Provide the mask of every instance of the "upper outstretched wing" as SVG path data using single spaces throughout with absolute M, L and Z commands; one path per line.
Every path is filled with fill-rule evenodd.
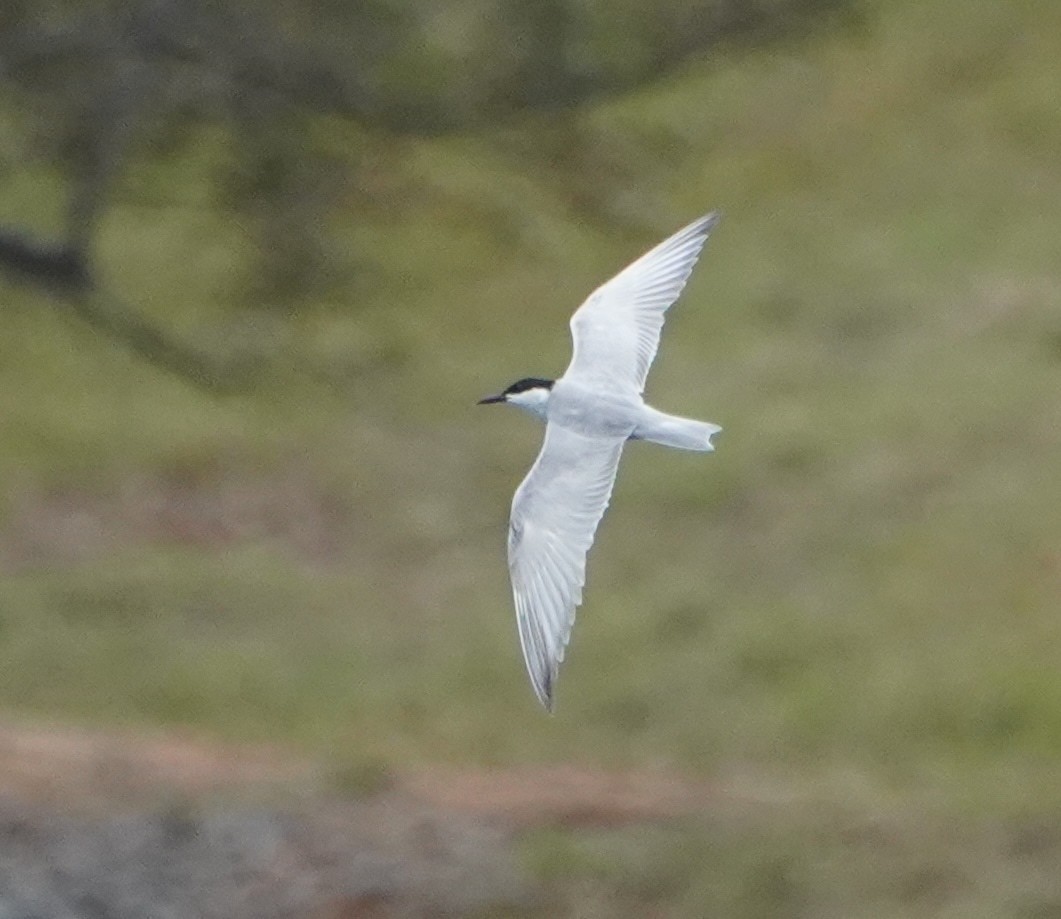
M 593 543 L 595 532 L 609 502 L 625 439 L 589 437 L 550 422 L 539 457 L 514 495 L 508 541 L 508 558 L 522 651 L 535 693 L 546 708 L 552 710 L 555 679 L 582 595 L 587 553 Z
M 634 388 L 639 394 L 643 391 L 647 374 L 657 350 L 665 313 L 679 296 L 711 231 L 720 219 L 718 213 L 712 213 L 693 222 L 660 244 L 596 290 L 575 313 L 570 321 L 574 348 L 572 360 L 564 376 L 603 382 L 612 387 Z

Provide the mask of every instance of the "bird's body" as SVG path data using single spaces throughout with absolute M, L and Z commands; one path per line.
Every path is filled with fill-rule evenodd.
M 711 436 L 721 430 L 717 425 L 667 414 L 645 404 L 642 395 L 646 375 L 655 355 L 666 309 L 677 299 L 717 218 L 713 213 L 680 230 L 593 293 L 571 318 L 574 354 L 565 374 L 555 382 L 534 377 L 517 381 L 499 395 L 482 399 L 481 403 L 508 402 L 547 422 L 544 445 L 533 467 L 515 493 L 510 519 L 508 554 L 521 645 L 533 687 L 542 704 L 552 711 L 555 679 L 582 596 L 586 556 L 610 498 L 623 446 L 629 440 L 644 440 L 676 448 L 712 452 Z
M 636 426 L 641 400 L 635 394 L 619 391 L 603 390 L 575 379 L 561 377 L 553 386 L 550 397 L 546 405 L 546 419 L 550 422 L 584 435 L 595 437 L 616 437 L 629 438 Z

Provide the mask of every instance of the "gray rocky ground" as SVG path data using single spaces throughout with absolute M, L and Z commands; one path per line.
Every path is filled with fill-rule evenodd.
M 320 766 L 272 749 L 226 746 L 175 735 L 148 735 L 0 722 L 0 919 L 414 919 L 548 910 L 547 893 L 520 866 L 516 843 L 521 832 L 537 826 L 609 825 L 665 818 L 703 807 L 711 791 L 661 775 L 617 775 L 573 767 L 541 767 L 507 771 L 439 767 L 393 775 L 331 776 Z

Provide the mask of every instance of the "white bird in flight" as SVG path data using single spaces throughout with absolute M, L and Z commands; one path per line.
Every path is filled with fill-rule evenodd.
M 704 452 L 714 451 L 711 438 L 722 429 L 714 424 L 670 415 L 648 406 L 642 398 L 646 377 L 656 353 L 666 310 L 677 300 L 719 216 L 714 212 L 684 227 L 597 289 L 572 316 L 573 357 L 563 376 L 555 381 L 526 377 L 478 404 L 510 403 L 547 422 L 543 446 L 531 470 L 513 495 L 508 538 L 508 559 L 522 651 L 534 691 L 545 709 L 553 711 L 555 682 L 585 585 L 586 557 L 610 499 L 623 446 L 629 440 L 644 440 L 676 448 Z

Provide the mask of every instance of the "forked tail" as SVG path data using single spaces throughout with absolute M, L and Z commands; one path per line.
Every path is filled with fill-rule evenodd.
M 718 425 L 671 415 L 649 408 L 647 415 L 634 431 L 630 438 L 644 440 L 674 448 L 711 453 L 715 448 L 710 439 L 722 430 Z

